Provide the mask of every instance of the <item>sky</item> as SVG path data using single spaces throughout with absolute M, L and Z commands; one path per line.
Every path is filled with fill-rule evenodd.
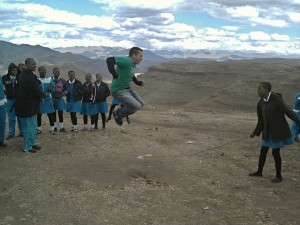
M 150 50 L 204 50 L 247 51 L 263 53 L 292 54 L 300 54 L 300 0 L 59 0 L 0 0 L 0 40 L 8 41 L 17 44 L 24 44 L 39 45 L 51 48 L 82 46 L 99 46 L 128 48 L 135 46 Z

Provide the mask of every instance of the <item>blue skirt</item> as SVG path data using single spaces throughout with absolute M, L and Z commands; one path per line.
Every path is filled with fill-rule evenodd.
M 60 100 L 53 100 L 54 109 L 60 111 L 62 111 L 66 109 L 66 105 L 64 100 L 62 99 L 58 99 Z
M 96 109 L 97 113 L 107 113 L 108 111 L 108 106 L 106 101 L 101 101 L 103 102 L 97 102 L 96 105 Z
M 53 105 L 53 103 L 51 99 L 47 99 L 43 101 L 40 101 L 40 114 L 46 114 L 55 112 Z
M 81 106 L 81 101 L 79 100 L 80 101 L 75 101 L 77 102 L 73 101 L 67 102 L 66 112 L 76 112 L 76 113 L 80 112 Z
M 262 146 L 268 147 L 271 148 L 281 148 L 285 146 L 285 145 L 289 145 L 293 144 L 293 142 L 291 138 L 291 137 L 284 140 L 276 141 L 278 142 L 273 142 L 271 136 L 270 132 L 268 132 L 268 135 L 267 140 L 262 139 Z
M 96 105 L 97 104 L 93 104 L 90 102 L 82 102 L 81 111 L 80 113 L 83 115 L 85 115 L 89 116 L 97 114 Z
M 116 99 L 114 97 L 111 104 L 114 105 L 119 105 L 121 103 Z

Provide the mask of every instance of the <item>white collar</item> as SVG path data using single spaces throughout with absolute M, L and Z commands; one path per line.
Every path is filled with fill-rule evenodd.
M 69 83 L 72 84 L 75 82 L 75 78 L 73 81 L 69 80 Z
M 271 94 L 271 92 L 269 92 L 267 99 L 263 98 L 264 101 L 267 102 L 268 102 Z

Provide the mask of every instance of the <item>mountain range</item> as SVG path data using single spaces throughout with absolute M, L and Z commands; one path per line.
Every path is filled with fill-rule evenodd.
M 116 47 L 76 47 L 58 48 L 52 49 L 38 45 L 35 46 L 26 44 L 19 45 L 4 41 L 0 41 L 0 74 L 3 74 L 7 73 L 7 67 L 12 62 L 17 63 L 24 62 L 25 58 L 31 57 L 36 59 L 39 66 L 45 66 L 47 70 L 48 75 L 52 75 L 52 69 L 57 66 L 61 71 L 61 76 L 67 78 L 67 72 L 70 70 L 74 70 L 77 78 L 83 80 L 86 73 L 88 72 L 94 74 L 99 73 L 103 74 L 104 80 L 111 80 L 111 76 L 107 69 L 105 59 L 110 56 L 123 56 L 128 55 L 128 49 Z M 218 61 L 235 60 L 254 59 L 277 58 L 300 58 L 300 55 L 281 55 L 270 53 L 240 52 L 201 50 L 158 50 L 154 51 L 144 50 L 144 55 L 142 63 L 136 67 L 136 73 L 145 73 L 150 67 L 159 65 L 166 62 L 173 61 Z

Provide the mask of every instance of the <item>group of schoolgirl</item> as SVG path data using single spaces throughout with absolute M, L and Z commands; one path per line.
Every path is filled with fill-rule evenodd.
M 106 121 L 106 113 L 108 112 L 108 108 L 106 100 L 110 93 L 108 85 L 102 81 L 102 76 L 100 73 L 96 74 L 96 81 L 92 83 L 92 75 L 89 73 L 86 74 L 84 83 L 75 78 L 75 71 L 69 71 L 68 74 L 69 79 L 67 80 L 61 77 L 59 68 L 53 68 L 53 77 L 47 76 L 45 67 L 42 66 L 38 68 L 38 75 L 36 75 L 40 85 L 41 90 L 45 93 L 45 97 L 40 100 L 40 111 L 37 115 L 37 134 L 42 134 L 42 115 L 47 114 L 51 128 L 50 131 L 54 136 L 58 130 L 58 124 L 60 132 L 66 132 L 64 125 L 63 111 L 69 112 L 71 117 L 72 127 L 71 132 L 78 132 L 77 118 L 76 113 L 82 114 L 84 123 L 82 130 L 91 130 L 98 129 L 98 118 L 100 113 L 102 120 L 102 128 L 105 128 L 105 123 L 111 118 L 109 117 Z M 22 69 L 24 68 L 24 64 L 17 66 L 13 63 L 11 63 L 8 68 L 8 73 L 1 77 L 1 88 L 4 88 L 5 96 L 2 97 L 6 107 L 1 110 L 1 115 L 4 117 L 7 112 L 9 125 L 7 141 L 15 136 L 15 132 L 16 122 L 18 122 L 19 132 L 19 137 L 23 137 L 23 126 L 20 119 L 16 117 L 15 113 L 14 104 L 17 92 L 18 83 L 18 79 Z M 1 131 L 1 135 L 4 140 L 5 131 Z M 91 126 L 88 126 L 88 117 L 90 117 Z M 0 121 L 6 124 L 6 118 Z M 59 125 L 56 120 L 58 114 Z
M 100 73 L 96 74 L 96 81 L 92 83 L 92 75 L 89 73 L 86 74 L 84 83 L 75 78 L 75 72 L 71 70 L 68 73 L 69 79 L 66 81 L 59 76 L 60 72 L 58 68 L 53 68 L 53 77 L 46 76 L 46 70 L 43 66 L 38 68 L 39 74 L 38 78 L 41 83 L 41 87 L 47 95 L 40 103 L 40 115 L 38 115 L 38 124 L 37 133 L 41 133 L 41 114 L 47 114 L 48 116 L 51 128 L 50 133 L 55 134 L 57 130 L 56 117 L 56 111 L 59 117 L 60 131 L 62 132 L 66 132 L 63 121 L 63 111 L 69 112 L 70 114 L 72 126 L 71 131 L 74 132 L 78 132 L 77 112 L 78 113 L 82 114 L 84 123 L 82 130 L 88 130 L 93 131 L 94 129 L 98 129 L 98 116 L 101 115 L 102 121 L 102 128 L 105 128 L 106 116 L 108 109 L 106 98 L 110 95 L 110 91 L 108 85 L 102 81 L 102 76 Z M 90 126 L 88 126 L 88 117 L 90 117 Z M 64 96 L 66 100 L 65 103 Z

